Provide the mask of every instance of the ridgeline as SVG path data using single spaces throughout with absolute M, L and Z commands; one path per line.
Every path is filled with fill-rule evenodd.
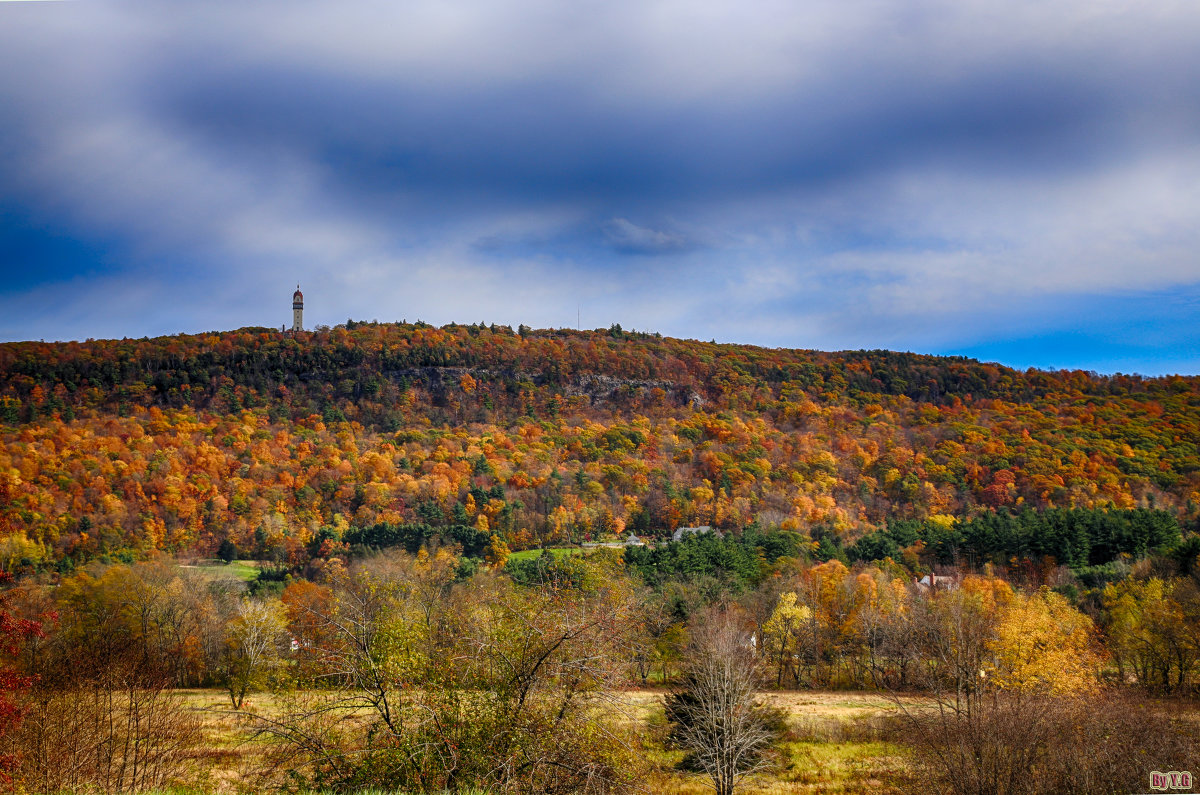
M 637 535 L 664 535 L 681 526 L 710 525 L 723 530 L 792 531 L 825 556 L 867 547 L 897 554 L 912 531 L 877 534 L 903 521 L 944 528 L 1026 511 L 1154 509 L 1189 527 L 1200 510 L 1200 379 L 1014 370 L 968 359 L 880 351 L 822 352 L 707 343 L 620 330 L 537 330 L 478 325 L 348 323 L 344 326 L 294 334 L 264 329 L 135 340 L 0 344 L 0 565 L 9 570 L 69 565 L 102 556 L 131 558 L 155 549 L 213 555 L 220 549 L 294 565 L 337 554 L 369 527 L 419 525 L 452 538 L 495 539 L 511 549 Z M 1075 544 L 1066 554 L 1095 565 L 1095 555 Z

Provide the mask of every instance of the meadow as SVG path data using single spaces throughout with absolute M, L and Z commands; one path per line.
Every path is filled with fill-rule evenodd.
M 790 795 L 901 792 L 910 781 L 908 751 L 890 738 L 900 708 L 896 699 L 874 692 L 828 691 L 772 691 L 761 694 L 765 702 L 784 711 L 788 727 L 770 769 L 748 779 L 737 791 L 751 795 Z M 202 737 L 190 781 L 172 792 L 229 795 L 255 790 L 255 771 L 266 764 L 266 741 L 254 737 L 253 724 L 247 713 L 271 716 L 277 709 L 273 695 L 261 693 L 246 701 L 241 712 L 231 709 L 227 693 L 218 689 L 188 689 L 176 691 L 186 707 L 201 718 Z M 661 744 L 664 689 L 635 689 L 613 694 L 646 741 L 640 751 L 652 765 L 640 791 L 668 795 L 699 795 L 713 791 L 706 776 L 675 769 L 684 753 L 663 748 Z M 364 790 L 361 795 L 401 795 L 400 791 Z M 922 698 L 905 698 L 905 706 L 921 708 Z

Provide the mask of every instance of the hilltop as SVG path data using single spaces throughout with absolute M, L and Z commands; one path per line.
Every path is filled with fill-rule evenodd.
M 1020 371 L 963 358 L 877 351 L 823 352 L 709 343 L 620 330 L 537 330 L 478 325 L 350 323 L 298 335 L 260 328 L 154 339 L 0 344 L 0 563 L 38 565 L 105 555 L 139 555 L 156 548 L 212 554 L 224 544 L 253 555 L 296 563 L 336 552 L 350 529 L 389 524 L 474 529 L 459 542 L 480 549 L 494 536 L 511 548 L 634 532 L 653 535 L 700 523 L 734 531 L 756 522 L 842 547 L 894 520 L 966 519 L 998 511 L 1063 508 L 1158 508 L 1190 523 L 1200 506 L 1200 377 L 1103 376 L 1079 371 Z

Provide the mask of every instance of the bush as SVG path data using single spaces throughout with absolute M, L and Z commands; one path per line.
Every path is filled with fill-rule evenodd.
M 459 560 L 444 551 L 414 558 L 395 553 L 376 557 L 335 580 L 323 608 L 312 611 L 311 677 L 294 690 L 279 694 L 278 708 L 256 720 L 261 738 L 274 738 L 273 767 L 265 771 L 262 786 L 292 785 L 335 792 L 358 792 L 371 787 L 395 787 L 424 793 L 475 786 L 505 791 L 554 794 L 623 792 L 633 789 L 641 765 L 631 732 L 606 700 L 624 669 L 631 605 L 627 589 L 597 560 L 574 560 L 590 590 L 551 585 L 526 589 L 490 572 L 479 573 L 469 584 L 458 582 Z
M 1126 694 L 1108 693 L 1069 698 L 1035 697 L 1013 693 L 995 693 L 972 703 L 970 710 L 941 709 L 908 712 L 898 728 L 898 740 L 912 748 L 917 762 L 917 774 L 926 792 L 965 794 L 986 792 L 1001 795 L 1031 795 L 1035 793 L 1101 793 L 1146 791 L 1151 771 L 1187 770 L 1193 768 L 1200 742 L 1197 726 L 1175 711 L 1175 706 L 1136 700 Z
M 24 704 L 26 715 L 16 731 L 4 739 L 5 749 L 19 760 L 13 777 L 20 788 L 32 792 L 94 791 L 112 793 L 132 793 L 195 781 L 195 755 L 202 738 L 199 719 L 184 707 L 180 697 L 167 688 L 166 680 L 148 680 L 131 665 L 123 670 L 110 670 L 103 679 L 35 690 Z

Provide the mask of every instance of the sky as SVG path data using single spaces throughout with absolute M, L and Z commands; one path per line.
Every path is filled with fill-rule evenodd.
M 555 0 L 172 0 L 0 1 L 0 340 L 118 338 L 291 324 L 291 291 L 303 287 L 306 326 L 364 320 L 638 329 L 679 337 L 822 350 L 873 348 L 965 355 L 1014 366 L 1148 374 L 1200 374 L 1200 4 L 1192 0 Z

